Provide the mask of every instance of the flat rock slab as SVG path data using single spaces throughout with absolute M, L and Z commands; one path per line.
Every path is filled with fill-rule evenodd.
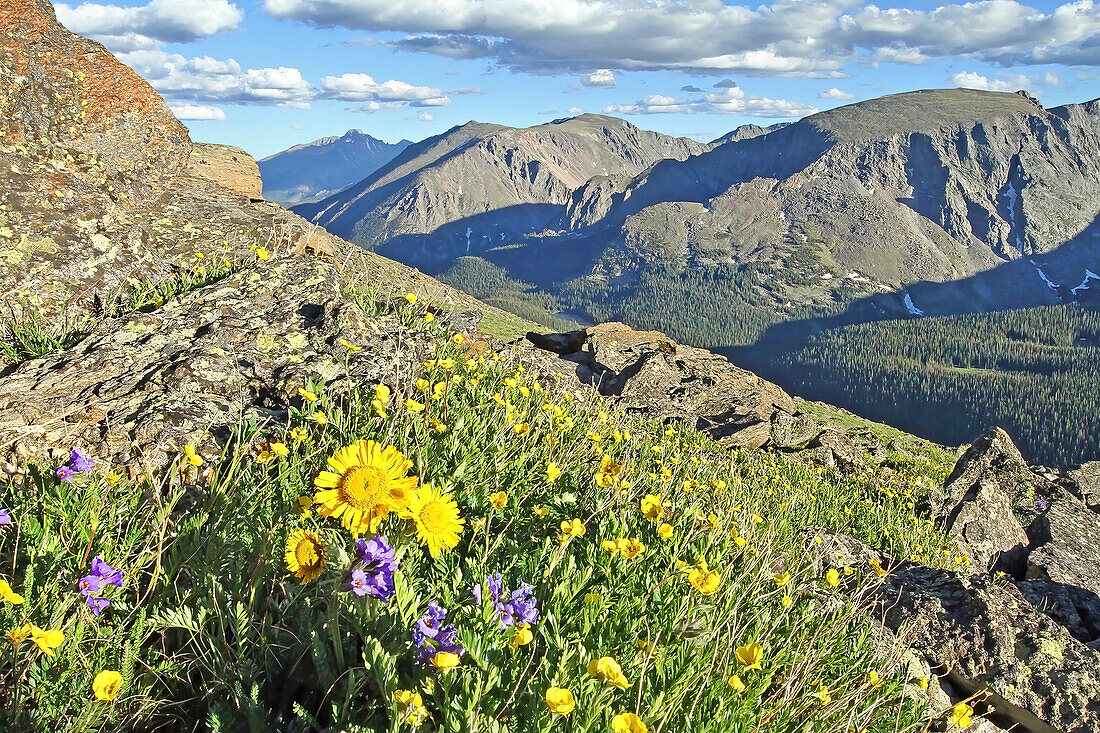
M 24 362 L 0 380 L 0 446 L 26 439 L 50 445 L 80 444 L 96 455 L 147 469 L 162 469 L 188 443 L 200 443 L 216 453 L 229 430 L 247 416 L 278 416 L 296 397 L 296 387 L 315 377 L 326 381 L 336 393 L 353 384 L 387 383 L 397 391 L 410 391 L 405 383 L 430 351 L 429 334 L 404 329 L 397 315 L 370 316 L 342 292 L 346 284 L 334 261 L 304 255 L 265 263 L 177 297 L 155 311 L 102 322 L 86 340 L 69 350 Z M 367 348 L 352 352 L 338 342 L 342 339 Z

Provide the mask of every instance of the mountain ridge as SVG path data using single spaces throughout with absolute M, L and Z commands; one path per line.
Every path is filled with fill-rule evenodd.
M 288 207 L 324 198 L 355 183 L 389 161 L 410 145 L 412 141 L 402 140 L 396 143 L 388 143 L 357 129 L 350 129 L 342 135 L 323 137 L 313 141 L 296 145 L 257 161 L 267 198 Z
M 489 214 L 488 233 L 479 232 L 481 241 L 538 230 L 557 213 L 537 207 L 558 207 L 593 175 L 612 175 L 637 173 L 656 160 L 699 153 L 707 147 L 694 141 L 642 130 L 620 119 L 587 113 L 526 128 L 515 128 L 471 121 L 414 145 L 367 178 L 320 203 L 296 207 L 297 212 L 370 248 L 398 235 L 429 235 L 452 221 Z M 447 232 L 449 251 L 455 255 L 467 253 L 474 245 L 461 229 Z

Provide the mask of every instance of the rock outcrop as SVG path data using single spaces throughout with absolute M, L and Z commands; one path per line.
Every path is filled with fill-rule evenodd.
M 922 656 L 954 701 L 977 695 L 982 702 L 977 711 L 1002 728 L 1031 733 L 1085 733 L 1100 729 L 1100 653 L 1078 640 L 1055 619 L 1037 609 L 1009 577 L 963 574 L 901 562 L 896 563 L 848 536 L 832 535 L 816 546 L 808 544 L 810 551 L 818 554 L 823 567 L 862 564 L 874 559 L 891 570 L 870 596 L 885 634 L 910 646 Z
M 787 426 L 797 411 L 791 398 L 783 390 L 711 352 L 678 344 L 659 332 L 639 332 L 619 323 L 608 323 L 565 334 L 527 334 L 527 356 L 550 373 L 569 370 L 583 383 L 591 385 L 620 409 L 665 421 L 674 420 L 686 423 L 709 435 L 722 445 L 755 448 L 773 443 L 773 424 Z
M 245 151 L 236 147 L 223 145 L 195 143 L 186 169 L 190 173 L 204 177 L 225 188 L 242 194 L 254 201 L 263 200 L 262 182 L 256 161 Z

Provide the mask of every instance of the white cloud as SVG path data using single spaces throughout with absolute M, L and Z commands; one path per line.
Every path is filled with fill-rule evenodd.
M 236 29 L 244 14 L 236 5 L 224 0 L 151 0 L 147 5 L 136 7 L 126 7 L 108 4 L 84 3 L 73 6 L 63 3 L 56 3 L 55 8 L 59 21 L 72 31 L 99 40 L 113 50 L 121 51 L 156 48 L 162 42 L 186 42 Z
M 170 105 L 170 109 L 177 118 L 181 120 L 225 120 L 226 116 L 223 110 L 217 107 L 206 105 L 180 104 Z
M 1100 64 L 1100 0 L 1074 0 L 1050 9 L 1039 9 L 1015 0 L 981 0 L 926 9 L 882 8 L 862 0 L 775 0 L 763 6 L 736 5 L 710 0 L 448 0 L 265 0 L 265 9 L 275 17 L 298 20 L 315 26 L 404 33 L 407 37 L 394 41 L 372 39 L 368 42 L 460 59 L 486 58 L 518 70 L 539 73 L 571 72 L 591 75 L 591 69 L 658 69 L 774 76 L 839 77 L 848 62 L 920 64 L 939 58 L 962 57 L 998 64 Z
M 451 100 L 442 90 L 424 86 L 415 86 L 403 81 L 393 80 L 378 83 L 370 75 L 359 73 L 347 73 L 339 76 L 326 76 L 321 79 L 322 97 L 347 101 L 364 101 L 381 103 L 374 109 L 362 109 L 362 111 L 375 111 L 382 108 L 393 108 L 404 106 L 432 107 L 451 105 Z M 477 90 L 458 90 L 459 93 L 470 93 Z
M 598 69 L 596 72 L 581 76 L 581 82 L 584 86 L 612 88 L 616 86 L 616 79 L 612 70 L 608 69 Z
M 722 91 L 704 94 L 701 98 L 682 99 L 656 94 L 634 103 L 606 106 L 603 111 L 610 114 L 682 114 L 704 113 L 766 118 L 799 118 L 818 112 L 816 107 L 789 100 L 779 100 L 747 94 L 740 87 L 724 87 Z
M 427 122 L 430 121 L 434 121 L 434 116 L 430 113 L 424 111 L 418 112 L 417 118 L 419 121 L 423 121 Z
M 1033 85 L 1031 80 L 1025 76 L 1017 74 L 1007 75 L 1007 78 L 997 79 L 991 79 L 976 72 L 968 71 L 957 73 L 950 77 L 949 82 L 955 86 L 988 91 L 1011 92 L 1027 88 Z
M 200 104 L 214 102 L 244 104 L 262 104 L 306 108 L 314 90 L 295 67 L 280 67 L 243 70 L 234 59 L 220 60 L 206 56 L 189 59 L 179 54 L 172 54 L 159 50 L 141 50 L 118 54 L 119 59 L 132 68 L 173 104 Z
M 856 95 L 844 91 L 836 87 L 833 87 L 818 94 L 819 99 L 842 101 L 846 101 L 855 99 Z
M 582 108 L 573 106 L 567 109 L 566 112 L 570 115 L 574 116 L 583 114 L 586 111 Z

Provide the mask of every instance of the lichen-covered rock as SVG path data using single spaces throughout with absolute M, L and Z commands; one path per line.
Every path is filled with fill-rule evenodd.
M 778 411 L 772 416 L 771 437 L 771 445 L 777 448 L 795 450 L 799 450 L 806 447 L 808 443 L 822 433 L 822 426 L 814 420 L 803 413 L 792 414 L 785 411 Z
M 0 141 L 6 151 L 22 156 L 33 169 L 48 173 L 58 189 L 78 181 L 88 185 L 101 176 L 111 180 L 112 190 L 104 192 L 114 205 L 125 208 L 144 195 L 163 189 L 184 165 L 191 150 L 187 131 L 169 111 L 162 98 L 137 74 L 117 60 L 100 44 L 72 33 L 58 23 L 49 0 L 6 0 L 0 8 Z
M 405 382 L 430 349 L 426 333 L 404 329 L 397 314 L 370 317 L 344 293 L 345 282 L 333 261 L 307 256 L 284 259 L 242 271 L 174 299 L 152 312 L 103 321 L 88 338 L 71 350 L 24 362 L 0 381 L 0 443 L 21 439 L 56 445 L 78 442 L 100 455 L 147 469 L 162 469 L 188 442 L 217 447 L 227 430 L 248 416 L 282 414 L 308 378 L 320 378 L 336 393 L 354 384 L 387 383 L 396 390 L 406 390 Z M 339 340 L 370 348 L 349 351 Z
M 883 626 L 922 655 L 960 698 L 984 691 L 994 709 L 989 719 L 1004 728 L 1039 733 L 1089 733 L 1100 729 L 1100 653 L 1078 640 L 1050 616 L 1037 610 L 1007 576 L 965 575 L 903 562 L 895 564 L 851 537 L 820 533 L 822 544 L 807 543 L 807 547 L 819 554 L 821 566 L 851 564 L 877 559 L 890 572 L 868 593 Z
M 951 516 L 967 495 L 976 495 L 982 486 L 994 486 L 1011 500 L 1014 510 L 1025 526 L 1040 513 L 1039 502 L 1056 490 L 1053 484 L 1046 479 L 1033 473 L 1007 433 L 998 427 L 988 431 L 975 440 L 960 458 L 945 483 L 942 494 L 932 512 L 940 516 Z
M 1100 597 L 1095 593 L 1073 585 L 1042 580 L 1026 580 L 1015 583 L 1018 588 L 1034 607 L 1057 621 L 1075 638 L 1087 644 L 1094 649 L 1100 650 Z
M 219 185 L 247 196 L 251 200 L 262 200 L 262 183 L 257 163 L 247 152 L 237 147 L 204 143 L 195 143 L 188 162 L 187 170 L 191 173 L 210 179 Z
M 1018 564 L 1023 556 L 1029 538 L 1014 514 L 1012 500 L 997 484 L 979 482 L 959 503 L 945 521 L 945 527 L 948 533 L 955 537 L 960 550 L 969 558 L 973 570 L 977 572 L 991 570 L 1000 562 L 1008 568 Z
M 640 332 L 618 323 L 607 323 L 569 334 L 529 336 L 526 351 L 534 361 L 544 363 L 546 371 L 552 373 L 570 368 L 581 382 L 592 385 L 621 409 L 665 420 L 680 420 L 706 433 L 723 445 L 757 449 L 771 441 L 773 419 L 778 412 L 795 413 L 794 403 L 782 389 L 708 351 L 678 344 L 660 332 Z M 552 358 L 544 349 L 559 356 Z
M 811 457 L 821 464 L 837 468 L 841 472 L 847 474 L 857 473 L 866 469 L 868 465 L 863 452 L 852 438 L 837 429 L 830 428 L 823 431 L 808 443 L 807 447 L 811 453 Z
M 1059 489 L 1056 494 L 1048 497 L 1046 510 L 1032 522 L 1027 531 L 1031 549 L 1027 559 L 1027 579 L 1052 581 L 1084 589 L 1094 594 L 1100 594 L 1100 515 L 1090 510 L 1075 497 Z
M 1067 469 L 1061 472 L 1063 478 L 1068 484 L 1068 489 L 1094 511 L 1100 512 L 1100 461 L 1092 461 L 1075 468 Z

